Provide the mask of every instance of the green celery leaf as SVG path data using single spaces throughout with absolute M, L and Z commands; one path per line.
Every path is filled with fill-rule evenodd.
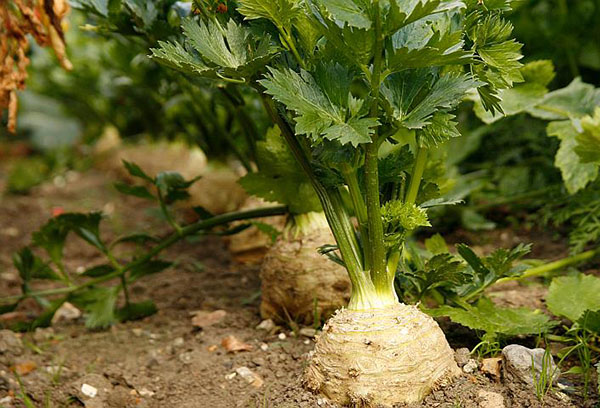
M 427 250 L 433 254 L 436 255 L 447 253 L 449 253 L 449 249 L 446 242 L 442 236 L 438 232 L 436 234 L 427 239 L 425 239 L 424 243 Z
M 577 137 L 579 134 L 572 121 L 557 121 L 549 123 L 547 130 L 548 135 L 560 138 L 560 146 L 555 158 L 555 165 L 560 169 L 564 183 L 569 193 L 573 194 L 584 188 L 598 177 L 599 171 L 598 166 L 592 163 L 586 163 L 582 162 L 581 157 L 577 154 L 576 150 L 578 146 Z
M 99 265 L 91 267 L 87 269 L 81 274 L 82 276 L 93 277 L 99 277 L 107 275 L 111 273 L 115 270 L 113 266 L 108 264 L 101 264 L 103 265 Z
M 600 105 L 600 88 L 596 88 L 590 84 L 583 83 L 580 78 L 575 78 L 567 87 L 548 93 L 540 103 L 527 111 L 533 116 L 547 120 L 561 120 L 580 117 L 587 115 L 592 115 L 596 107 Z
M 158 16 L 158 11 L 156 7 L 155 2 L 151 1 L 143 0 L 123 0 L 124 5 L 129 9 L 135 18 L 140 20 L 143 22 L 143 26 L 149 28 L 156 20 Z
M 89 214 L 73 213 L 62 214 L 55 219 L 67 228 L 76 233 L 80 237 L 101 251 L 106 253 L 106 248 L 100 237 L 99 226 L 102 219 L 102 214 L 98 212 L 87 213 Z
M 257 221 L 252 221 L 251 225 L 255 226 L 259 231 L 265 234 L 270 238 L 271 242 L 271 243 L 275 243 L 277 239 L 277 237 L 282 233 L 273 226 L 269 224 Z
M 593 116 L 586 116 L 582 118 L 580 122 L 581 130 L 576 136 L 577 145 L 574 150 L 580 158 L 582 163 L 592 163 L 600 165 L 600 107 L 597 107 Z
M 300 13 L 299 1 L 293 0 L 240 0 L 237 11 L 244 16 L 248 20 L 260 19 L 263 18 L 272 21 L 277 27 L 281 27 L 289 30 L 294 20 Z
M 442 306 L 436 309 L 426 311 L 433 316 L 447 316 L 454 322 L 470 328 L 474 330 L 482 331 L 488 334 L 500 334 L 508 336 L 531 335 L 538 335 L 546 332 L 555 326 L 555 322 L 551 321 L 550 317 L 540 312 L 525 308 L 502 308 L 494 305 L 492 301 L 486 298 L 481 298 L 476 305 L 465 309 L 448 306 Z
M 148 175 L 135 163 L 124 160 L 123 159 L 123 164 L 130 175 L 134 177 L 140 178 L 151 183 L 154 183 L 154 179 Z
M 48 222 L 37 231 L 32 234 L 32 243 L 37 246 L 46 250 L 50 258 L 56 265 L 60 265 L 62 260 L 64 247 L 66 238 L 69 232 L 69 228 L 66 226 L 56 218 L 51 218 Z
M 68 2 L 72 7 L 90 12 L 94 14 L 97 14 L 103 17 L 108 17 L 109 9 L 109 0 L 72 0 Z
M 401 28 L 416 21 L 434 14 L 440 13 L 459 8 L 464 7 L 463 1 L 453 0 L 412 0 L 408 1 L 389 0 L 383 2 L 384 14 L 383 30 L 389 35 L 394 33 Z
M 453 114 L 445 112 L 436 112 L 432 117 L 430 121 L 431 123 L 424 128 L 420 133 L 421 137 L 419 140 L 422 145 L 430 147 L 435 147 L 444 142 L 452 138 L 460 137 L 461 135 L 457 128 L 457 122 L 453 120 L 456 118 Z
M 157 273 L 171 266 L 173 262 L 169 262 L 160 260 L 153 260 L 134 266 L 129 271 L 129 280 L 134 281 L 148 275 Z
M 200 75 L 215 79 L 225 76 L 244 81 L 250 76 L 255 75 L 275 54 L 277 50 L 271 43 L 269 35 L 265 35 L 260 38 L 253 36 L 250 29 L 236 23 L 231 19 L 224 28 L 215 19 L 207 22 L 198 22 L 191 18 L 183 20 L 182 26 L 185 36 L 196 52 L 185 48 L 179 43 L 167 43 L 159 41 L 159 47 L 151 49 L 152 53 L 151 57 L 164 64 L 187 73 Z
M 297 113 L 296 122 L 296 133 L 305 134 L 317 141 L 322 137 L 331 140 L 336 140 L 343 144 L 350 143 L 355 146 L 364 143 L 370 143 L 374 129 L 378 124 L 377 120 L 370 118 L 347 117 L 347 109 L 332 102 L 310 73 L 302 70 L 300 74 L 288 69 L 280 69 L 269 68 L 270 72 L 260 83 L 266 88 L 266 92 L 285 105 L 288 109 Z M 338 95 L 348 84 L 343 81 L 339 85 Z M 330 85 L 329 92 L 333 92 Z
M 500 99 L 499 104 L 502 111 L 494 112 L 486 109 L 481 97 L 474 97 L 475 104 L 474 109 L 475 113 L 484 123 L 489 124 L 496 122 L 504 117 L 528 111 L 543 101 L 548 91 L 547 86 L 555 76 L 554 69 L 552 62 L 547 60 L 532 61 L 521 68 L 521 73 L 525 81 L 511 88 L 498 90 L 497 95 Z
M 13 254 L 13 264 L 18 271 L 21 278 L 26 285 L 31 279 L 39 279 L 60 280 L 61 278 L 53 269 L 40 258 L 34 255 L 29 247 L 24 247 L 23 249 Z
M 86 319 L 86 327 L 93 329 L 107 328 L 118 321 L 115 315 L 116 304 L 121 286 L 115 286 L 113 287 L 94 287 L 78 293 L 70 297 L 71 302 L 85 311 Z
M 158 309 L 153 301 L 149 300 L 141 302 L 135 303 L 130 303 L 120 308 L 115 311 L 115 316 L 118 321 L 122 322 L 135 320 L 139 320 L 152 315 L 156 313 Z
M 553 279 L 546 297 L 546 303 L 549 310 L 555 315 L 565 317 L 575 323 L 583 314 L 586 310 L 595 311 L 600 310 L 600 278 L 590 275 L 578 274 L 571 276 L 566 276 L 558 277 Z
M 13 312 L 17 307 L 19 304 L 19 302 L 14 302 L 16 303 L 0 304 L 0 315 L 7 313 Z
M 159 173 L 156 177 L 155 183 L 160 193 L 162 198 L 167 204 L 171 204 L 176 201 L 188 199 L 190 194 L 186 191 L 191 185 L 201 178 L 201 176 L 199 176 L 190 180 L 185 180 L 181 174 L 173 171 L 165 171 Z
M 597 335 L 600 335 L 600 311 L 592 311 L 588 310 L 584 312 L 584 313 L 577 322 L 578 326 L 583 328 Z
M 351 27 L 368 30 L 373 25 L 370 16 L 369 3 L 361 0 L 321 0 L 320 2 L 330 14 L 336 22 L 340 22 L 346 24 Z
M 391 182 L 398 182 L 407 177 L 406 174 L 412 170 L 414 163 L 414 156 L 411 151 L 409 145 L 395 145 L 387 154 L 379 159 L 379 176 L 380 184 L 383 184 Z
M 469 264 L 471 277 L 468 282 L 461 286 L 456 288 L 456 291 L 459 296 L 467 296 L 474 293 L 479 293 L 503 277 L 509 277 L 518 276 L 523 273 L 526 267 L 520 265 L 514 266 L 514 263 L 530 252 L 531 245 L 518 244 L 515 248 L 509 250 L 501 248 L 497 249 L 489 255 L 484 257 L 477 256 L 473 250 L 464 244 L 459 244 L 457 248 L 459 255 Z
M 463 65 L 468 63 L 473 59 L 470 51 L 463 50 L 462 31 L 440 31 L 439 28 L 426 21 L 418 21 L 398 31 L 393 37 L 393 50 L 388 50 L 387 61 L 387 68 L 390 73 L 398 72 L 406 69 L 432 67 L 448 65 Z
M 134 243 L 138 245 L 144 245 L 148 243 L 155 243 L 160 242 L 160 239 L 156 237 L 143 233 L 135 233 L 133 234 L 129 234 L 118 238 L 110 244 L 111 248 L 121 243 Z
M 449 253 L 441 253 L 433 256 L 425 263 L 424 268 L 415 272 L 407 271 L 406 273 L 416 286 L 422 296 L 428 291 L 436 288 L 448 286 L 451 287 L 464 283 L 468 276 L 465 272 L 465 265 L 459 260 Z
M 150 200 L 154 200 L 155 198 L 148 190 L 145 186 L 131 186 L 125 183 L 119 182 L 115 182 L 114 186 L 120 193 Z
M 240 179 L 240 184 L 249 194 L 257 196 L 269 201 L 288 205 L 291 213 L 298 214 L 314 211 L 321 211 L 321 206 L 309 180 L 294 158 L 283 138 L 278 127 L 268 129 L 265 140 L 257 143 L 257 159 L 259 172 L 250 173 Z
M 412 70 L 407 72 L 389 77 L 383 92 L 393 108 L 395 118 L 405 127 L 411 129 L 420 129 L 433 122 L 432 118 L 434 114 L 440 110 L 448 110 L 454 108 L 466 94 L 468 90 L 475 88 L 479 83 L 467 75 L 445 74 L 436 79 L 431 78 L 431 70 Z M 447 115 L 442 122 L 448 122 Z M 441 119 L 438 118 L 438 126 Z M 418 95 L 420 99 L 416 100 Z

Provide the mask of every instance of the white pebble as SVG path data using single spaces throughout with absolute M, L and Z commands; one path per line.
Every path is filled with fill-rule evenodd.
M 98 389 L 88 384 L 84 383 L 81 387 L 81 392 L 85 395 L 91 398 L 93 398 L 97 395 Z
M 263 351 L 267 351 L 268 349 L 268 345 L 266 343 L 262 343 L 260 346 L 260 349 Z
M 279 339 L 281 340 L 285 340 L 287 336 L 286 337 L 285 333 L 280 333 L 278 336 Z

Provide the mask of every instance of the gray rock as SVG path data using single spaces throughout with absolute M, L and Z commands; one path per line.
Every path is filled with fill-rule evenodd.
M 464 372 L 469 374 L 473 373 L 478 370 L 478 363 L 477 361 L 473 359 L 469 359 L 467 363 L 462 367 Z
M 464 366 L 469 362 L 471 354 L 469 349 L 467 348 L 460 348 L 455 351 L 455 360 L 458 366 L 462 368 Z
M 13 332 L 9 330 L 0 330 L 0 364 L 9 365 L 14 364 L 14 358 L 20 356 L 24 350 L 22 342 L 20 338 Z
M 5 354 L 9 353 L 17 356 L 23 354 L 23 345 L 21 340 L 13 331 L 9 330 L 0 330 L 0 353 Z
M 504 375 L 505 381 L 512 382 L 521 382 L 529 386 L 533 386 L 544 375 L 554 383 L 558 378 L 560 373 L 551 355 L 547 355 L 544 349 L 538 348 L 532 349 L 519 345 L 513 344 L 505 347 L 502 352 Z

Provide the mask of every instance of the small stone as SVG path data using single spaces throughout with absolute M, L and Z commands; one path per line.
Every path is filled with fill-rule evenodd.
M 469 359 L 469 360 L 463 367 L 463 371 L 468 374 L 473 373 L 478 369 L 478 365 L 477 361 L 473 359 Z
M 264 343 L 261 343 L 260 348 L 261 350 L 266 352 L 267 351 L 269 347 L 268 348 L 268 344 Z
M 259 330 L 263 330 L 269 332 L 271 332 L 276 326 L 272 319 L 267 319 L 262 321 L 261 322 L 261 323 L 256 326 L 256 329 Z
M 81 387 L 81 392 L 86 396 L 91 398 L 95 398 L 98 392 L 97 388 L 94 387 L 86 383 L 83 383 Z
M 20 235 L 20 231 L 17 228 L 13 227 L 9 227 L 1 230 L 1 233 L 9 237 L 17 237 Z
M 207 350 L 210 352 L 215 352 L 218 348 L 218 346 L 216 345 L 211 345 L 207 347 Z
M 62 372 L 67 371 L 66 367 L 55 365 L 53 366 L 48 366 L 45 368 L 46 372 L 53 376 L 59 375 Z
M 191 352 L 187 352 L 179 355 L 179 360 L 184 364 L 191 364 L 192 360 L 193 360 L 193 356 Z
M 277 370 L 275 373 L 275 377 L 278 378 L 283 378 L 285 376 L 285 372 L 282 370 Z
M 236 372 L 232 372 L 232 373 L 225 375 L 225 379 L 228 380 L 230 380 L 234 378 L 237 374 Z
M 78 319 L 82 314 L 80 310 L 69 302 L 65 302 L 56 312 L 52 319 L 52 323 L 56 323 L 62 321 L 70 321 Z
M 23 345 L 21 340 L 13 331 L 9 330 L 0 330 L 0 354 L 10 354 L 14 356 L 20 356 L 23 352 Z
M 266 363 L 265 359 L 261 357 L 256 357 L 252 359 L 252 363 L 253 363 L 257 366 L 264 366 Z
M 279 333 L 278 338 L 280 340 L 284 340 L 288 337 L 284 334 L 286 333 Z
M 156 358 L 152 357 L 146 362 L 146 368 L 151 369 L 152 369 L 158 366 L 159 365 L 159 361 Z
M 176 347 L 180 347 L 184 345 L 185 343 L 184 339 L 181 337 L 177 337 L 173 342 L 173 346 Z
M 243 366 L 236 369 L 235 372 L 243 378 L 250 384 L 257 388 L 259 388 L 265 383 L 259 375 L 255 373 L 247 367 Z
M 41 328 L 37 327 L 35 330 L 33 337 L 36 342 L 40 342 L 49 340 L 53 338 L 55 334 L 53 327 Z
M 137 337 L 141 337 L 142 333 L 143 335 L 143 330 L 139 328 L 134 328 L 133 330 L 132 328 L 132 333 Z
M 462 367 L 466 365 L 470 359 L 471 355 L 470 349 L 466 348 L 460 348 L 455 351 L 455 360 L 458 366 L 462 368 Z
M 542 374 L 551 377 L 547 379 L 554 382 L 558 379 L 560 372 L 555 363 L 551 355 L 541 348 L 531 349 L 517 344 L 513 344 L 505 347 L 502 351 L 503 364 L 505 380 L 510 381 L 520 381 L 530 386 L 534 386 L 535 382 L 539 381 Z
M 482 408 L 505 408 L 504 400 L 503 396 L 499 393 L 488 391 L 483 391 L 483 390 L 478 393 L 479 407 Z
M 154 392 L 147 389 L 148 388 L 143 388 L 139 391 L 139 395 L 143 397 L 151 397 L 155 395 L 155 393 Z
M 307 339 L 302 342 L 306 345 L 309 345 L 310 344 L 310 340 Z
M 13 397 L 9 396 L 7 396 L 0 399 L 0 406 L 5 405 L 11 406 L 8 404 L 11 404 L 13 400 Z
M 192 313 L 194 313 L 192 320 L 192 326 L 199 328 L 203 328 L 214 325 L 222 320 L 226 315 L 226 311 L 222 310 L 218 310 L 210 312 L 201 310 Z
M 313 338 L 316 336 L 317 332 L 317 330 L 313 328 L 308 327 L 304 327 L 299 330 L 299 334 L 302 336 L 306 337 Z
M 482 360 L 481 371 L 485 374 L 491 376 L 494 380 L 499 381 L 501 376 L 502 358 L 487 358 Z

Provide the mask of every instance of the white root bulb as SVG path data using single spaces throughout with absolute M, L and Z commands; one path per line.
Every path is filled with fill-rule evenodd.
M 320 393 L 334 403 L 356 407 L 390 406 L 400 403 L 411 403 L 420 401 L 434 388 L 448 382 L 460 372 L 443 332 L 435 321 L 414 306 L 398 304 L 384 309 L 376 309 L 364 311 L 341 310 L 329 320 L 317 340 L 315 350 L 304 377 L 305 385 L 313 392 Z
M 286 322 L 292 321 L 299 324 L 312 324 L 316 314 L 319 319 L 326 318 L 348 303 L 351 285 L 347 273 L 344 268 L 318 253 L 317 249 L 322 246 L 336 242 L 327 226 L 313 229 L 295 238 L 285 234 L 279 237 L 277 241 L 268 251 L 261 267 L 260 275 L 262 283 L 262 291 L 261 314 L 264 318 L 270 318 L 277 321 Z
M 252 226 L 238 233 L 228 237 L 228 248 L 237 262 L 249 264 L 257 264 L 263 261 L 265 255 L 269 247 L 273 245 L 271 237 L 264 232 L 260 230 L 256 226 Z M 276 203 L 266 201 L 260 198 L 253 196 L 249 196 L 240 207 L 238 211 L 256 209 L 276 205 Z M 256 221 L 269 225 L 280 232 L 285 226 L 285 216 L 280 215 L 261 218 L 257 219 Z

